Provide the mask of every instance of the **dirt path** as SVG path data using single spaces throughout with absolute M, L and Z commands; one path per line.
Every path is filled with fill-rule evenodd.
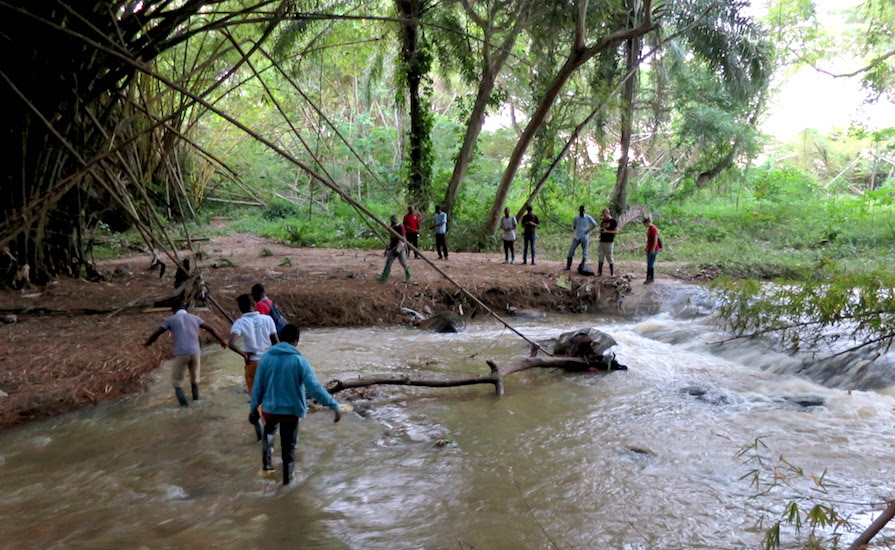
M 168 350 L 165 341 L 147 350 L 141 344 L 167 314 L 142 311 L 156 299 L 172 294 L 173 268 L 160 280 L 156 272 L 148 272 L 149 258 L 144 255 L 101 263 L 100 269 L 111 276 L 107 282 L 94 283 L 66 278 L 40 289 L 0 292 L 0 312 L 17 315 L 17 323 L 2 325 L 0 343 L 0 428 L 124 395 L 140 388 L 147 373 L 155 368 Z M 469 299 L 421 260 L 410 260 L 413 282 L 404 285 L 402 268 L 396 263 L 390 280 L 383 284 L 376 281 L 385 263 L 381 251 L 292 248 L 249 235 L 218 237 L 203 244 L 203 272 L 213 296 L 234 317 L 238 316 L 234 298 L 261 281 L 292 322 L 304 327 L 392 325 L 407 321 L 403 306 L 427 313 L 462 309 L 468 315 L 475 309 Z M 642 264 L 618 264 L 620 274 L 640 273 L 640 279 L 596 279 L 561 270 L 565 266 L 555 261 L 539 261 L 537 265 L 505 265 L 497 254 L 453 253 L 447 261 L 435 260 L 440 268 L 503 316 L 507 307 L 555 312 L 588 312 L 627 316 L 653 312 L 652 289 L 670 282 L 660 277 L 654 287 L 642 285 Z M 195 312 L 226 334 L 230 323 L 216 311 Z M 677 268 L 659 263 L 659 272 Z M 625 295 L 623 308 L 617 307 L 620 293 Z

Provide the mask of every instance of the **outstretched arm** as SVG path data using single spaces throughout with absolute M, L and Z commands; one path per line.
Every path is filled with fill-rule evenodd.
M 318 381 L 309 364 L 306 364 L 302 371 L 302 384 L 309 395 L 319 403 L 331 409 L 335 412 L 334 422 L 338 422 L 341 417 L 340 409 L 338 403 L 332 396 Z
M 163 333 L 167 331 L 167 329 L 163 327 L 159 327 L 155 332 L 151 334 L 144 344 L 147 347 L 152 345 Z
M 201 323 L 199 327 L 210 333 L 214 337 L 218 340 L 222 348 L 227 348 L 227 341 L 223 339 L 213 327 L 205 323 Z

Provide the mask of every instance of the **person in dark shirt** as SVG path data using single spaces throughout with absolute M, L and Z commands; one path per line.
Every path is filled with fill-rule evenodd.
M 598 269 L 597 276 L 602 276 L 604 261 L 609 263 L 610 276 L 614 276 L 614 266 L 613 253 L 614 239 L 618 231 L 618 224 L 617 220 L 613 219 L 611 212 L 608 208 L 604 208 L 602 212 L 602 218 L 600 223 L 598 253 Z
M 420 216 L 415 212 L 412 205 L 408 206 L 407 213 L 403 218 L 403 225 L 407 242 L 417 249 L 418 247 Z M 414 249 L 414 256 L 417 260 L 419 257 L 418 252 Z M 409 259 L 409 253 L 407 255 Z
M 530 246 L 531 254 L 531 264 L 535 266 L 535 241 L 537 237 L 536 230 L 539 226 L 539 219 L 537 215 L 533 214 L 533 209 L 530 205 L 526 207 L 527 213 L 523 216 L 521 221 L 523 228 L 523 240 L 524 244 L 523 253 L 523 264 L 527 264 L 527 255 Z
M 389 277 L 392 264 L 396 257 L 404 269 L 405 273 L 405 283 L 409 283 L 411 279 L 411 272 L 410 268 L 407 264 L 405 254 L 405 236 L 403 224 L 399 223 L 397 216 L 393 215 L 390 218 L 391 228 L 397 235 L 391 233 L 391 239 L 385 251 L 386 263 L 383 271 L 378 281 L 384 283 Z

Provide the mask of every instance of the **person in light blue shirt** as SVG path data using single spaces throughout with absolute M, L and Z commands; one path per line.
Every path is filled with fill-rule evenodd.
M 280 334 L 281 342 L 273 346 L 262 356 L 256 372 L 250 405 L 249 422 L 255 424 L 262 415 L 265 421 L 262 442 L 262 465 L 264 472 L 273 470 L 272 457 L 275 430 L 280 427 L 284 485 L 289 484 L 294 470 L 295 448 L 298 432 L 299 419 L 306 417 L 307 411 L 306 391 L 317 401 L 335 412 L 334 422 L 339 422 L 341 416 L 339 404 L 318 381 L 309 363 L 297 349 L 300 333 L 299 327 L 288 323 Z M 258 411 L 259 404 L 261 409 L 260 415 Z
M 436 248 L 439 259 L 448 259 L 448 250 L 446 240 L 448 217 L 447 213 L 443 212 L 441 206 L 436 206 L 432 226 L 435 232 Z
M 589 234 L 592 228 L 598 226 L 597 222 L 590 215 L 586 214 L 586 209 L 584 205 L 579 206 L 579 215 L 574 218 L 572 223 L 572 227 L 575 233 L 568 255 L 565 270 L 570 270 L 571 266 L 577 247 L 580 245 L 582 249 L 582 265 L 587 259 L 589 239 Z

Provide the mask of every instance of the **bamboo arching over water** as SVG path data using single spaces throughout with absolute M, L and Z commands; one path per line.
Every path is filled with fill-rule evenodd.
M 48 21 L 41 21 L 59 31 L 78 38 L 98 50 L 120 59 L 142 73 L 159 81 L 189 98 L 241 130 L 333 191 L 349 204 L 388 231 L 389 234 L 404 239 L 387 224 L 366 207 L 354 199 L 338 185 L 322 175 L 271 141 L 250 128 L 239 120 L 208 101 L 166 77 L 157 73 L 145 64 L 111 48 L 105 46 L 79 33 L 66 28 L 57 26 Z M 507 328 L 532 346 L 533 353 L 540 352 L 548 355 L 552 355 L 507 322 L 491 308 L 486 305 L 473 294 L 451 277 L 415 247 L 407 243 L 408 248 L 419 254 L 421 259 L 475 303 Z M 315 156 L 315 162 L 320 162 Z

